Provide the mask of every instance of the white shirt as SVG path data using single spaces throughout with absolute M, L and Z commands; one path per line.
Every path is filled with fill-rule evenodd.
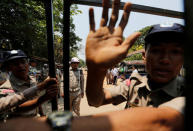
M 112 75 L 114 76 L 118 76 L 118 72 L 119 72 L 117 68 L 113 68 L 111 71 Z

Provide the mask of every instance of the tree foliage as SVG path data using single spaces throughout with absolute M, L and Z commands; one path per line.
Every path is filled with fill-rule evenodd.
M 40 0 L 1 0 L 0 3 L 0 40 L 0 48 L 8 50 L 13 49 L 21 49 L 25 51 L 29 56 L 33 56 L 33 55 L 41 57 L 47 58 L 48 53 L 47 52 L 46 27 L 46 19 L 45 14 L 44 3 Z M 63 18 L 63 0 L 53 0 L 53 7 L 54 29 L 54 42 L 56 61 L 61 63 L 62 59 L 62 46 L 63 40 L 62 42 Z M 79 50 L 78 42 L 82 41 L 75 33 L 75 27 L 72 17 L 70 17 L 70 49 L 71 54 L 77 55 L 77 51 Z M 71 15 L 76 15 L 82 12 L 78 9 L 76 5 L 71 6 Z
M 36 1 L 24 0 L 26 1 L 16 0 L 11 1 L 7 0 L 1 0 L 0 3 L 1 8 L 0 9 L 0 38 L 1 45 L 4 45 L 3 47 L 11 49 L 21 49 L 27 52 L 32 51 L 33 47 L 35 47 L 37 44 L 40 45 L 45 42 L 45 33 L 46 29 L 45 26 L 45 22 L 44 9 L 42 3 L 38 1 Z
M 138 31 L 141 32 L 141 36 L 138 38 L 134 44 L 130 49 L 128 53 L 130 53 L 134 51 L 141 50 L 139 49 L 144 49 L 145 43 L 145 41 L 144 40 L 148 32 L 152 26 L 148 26 L 144 28 Z M 142 60 L 142 54 L 135 54 L 125 59 L 126 61 L 133 60 Z

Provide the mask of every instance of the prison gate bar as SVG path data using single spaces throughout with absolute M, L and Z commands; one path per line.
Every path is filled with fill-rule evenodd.
M 70 41 L 69 37 L 70 37 L 69 33 L 70 29 L 70 4 L 69 0 L 64 0 L 64 4 L 63 21 L 63 72 L 64 70 L 63 74 L 63 78 L 64 84 L 63 82 L 64 88 L 63 87 L 64 95 L 64 110 L 70 110 L 70 104 L 69 87 L 69 60 L 70 54 L 69 56 L 70 45 Z
M 153 7 L 141 5 L 136 4 L 132 4 L 131 9 L 131 11 L 140 13 L 144 13 L 154 15 L 165 16 L 169 17 L 178 18 L 182 19 L 184 15 L 183 16 L 183 12 L 181 12 L 170 10 L 164 9 Z M 102 7 L 102 0 L 71 0 L 71 3 L 74 4 L 78 4 L 91 6 L 95 6 Z M 119 9 L 121 9 L 122 10 L 125 3 L 126 2 L 121 2 L 120 5 Z M 109 7 L 110 9 L 112 6 L 112 2 L 110 2 Z
M 56 78 L 55 68 L 54 51 L 54 44 L 53 40 L 54 42 L 53 29 L 53 5 L 52 0 L 45 0 L 44 3 L 45 7 L 46 19 L 47 37 L 47 41 L 48 53 L 49 71 L 49 76 L 52 78 Z M 51 100 L 52 107 L 52 111 L 58 110 L 57 97 L 57 96 Z
M 193 9 L 193 1 L 191 0 L 184 0 L 185 18 L 185 31 L 186 43 L 184 47 L 185 47 L 184 54 L 185 64 L 184 66 L 186 70 L 185 75 L 186 82 L 185 85 L 185 92 L 186 100 L 185 117 L 185 129 L 186 131 L 190 131 L 193 130 L 192 122 L 193 120 L 193 52 L 192 54 L 193 46 L 193 13 L 192 15 Z

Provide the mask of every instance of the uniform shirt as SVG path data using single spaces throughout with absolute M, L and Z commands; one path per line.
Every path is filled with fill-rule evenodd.
M 41 72 L 43 79 L 42 77 L 43 80 L 47 78 L 48 77 L 49 69 L 44 67 L 43 67 Z
M 8 73 L 0 71 L 0 82 L 5 81 L 6 81 L 9 77 Z
M 162 104 L 171 100 L 177 97 L 182 96 L 183 92 L 184 83 L 182 77 L 177 77 L 173 80 L 167 84 L 163 86 L 158 88 L 154 88 L 155 90 L 154 89 L 153 91 L 148 82 L 147 76 L 142 76 L 138 73 L 132 73 L 132 74 L 129 81 L 128 79 L 125 81 L 119 86 L 113 88 L 113 87 L 108 89 L 113 97 L 113 104 L 118 104 L 124 101 L 127 101 L 126 108 L 133 107 L 157 107 Z
M 160 105 L 159 107 L 169 107 L 174 109 L 178 111 L 182 114 L 184 115 L 185 105 L 185 97 L 177 97 L 167 102 Z
M 62 74 L 60 70 L 61 69 L 56 69 L 56 72 L 57 78 L 60 84 L 61 80 Z
M 114 76 L 118 76 L 119 71 L 118 70 L 117 68 L 113 68 L 111 71 L 112 75 Z
M 27 100 L 34 99 L 37 95 L 37 84 L 35 80 L 30 77 L 29 76 L 30 81 L 28 82 L 26 82 L 17 78 L 12 74 L 11 73 L 10 79 L 6 81 L 3 85 L 0 86 L 0 111 L 4 111 L 12 107 L 20 104 Z M 20 113 L 16 111 L 10 112 L 9 111 L 9 115 L 24 116 L 34 116 L 37 114 L 37 110 L 36 109 Z
M 84 78 L 83 71 L 82 70 L 78 68 L 77 70 L 72 70 L 72 68 L 70 68 L 70 90 L 69 88 L 70 92 L 76 92 L 81 91 L 79 92 L 84 92 Z
M 29 69 L 29 75 L 36 79 L 37 71 L 36 67 L 34 67 L 30 66 Z
M 136 69 L 132 71 L 134 72 L 132 73 L 138 73 L 138 70 Z

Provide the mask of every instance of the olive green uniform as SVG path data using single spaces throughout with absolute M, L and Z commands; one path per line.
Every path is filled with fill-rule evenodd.
M 70 70 L 70 89 L 69 87 L 70 95 L 70 106 L 73 116 L 79 116 L 80 114 L 80 108 L 81 94 L 84 93 L 84 78 L 83 71 L 80 69 L 74 70 L 73 71 L 71 67 Z
M 18 105 L 26 101 L 27 100 L 34 99 L 34 97 L 37 97 L 38 93 L 38 91 L 35 79 L 33 79 L 30 77 L 29 76 L 30 81 L 28 82 L 18 79 L 12 74 L 11 73 L 10 79 L 6 81 L 3 85 L 0 86 L 0 115 L 1 119 L 5 119 L 2 117 L 8 117 L 25 116 L 36 116 L 37 114 L 37 109 L 32 110 L 25 112 L 18 112 L 16 108 Z
M 129 80 L 124 81 L 121 85 L 114 88 L 110 88 L 108 89 L 113 97 L 113 104 L 119 104 L 122 102 L 127 101 L 126 106 L 125 108 L 136 107 L 157 107 L 162 104 L 171 100 L 177 97 L 179 97 L 183 95 L 184 87 L 184 81 L 182 77 L 177 77 L 173 80 L 171 81 L 167 84 L 161 87 L 154 88 L 154 91 L 148 83 L 148 79 L 147 76 L 142 76 L 138 73 L 132 73 L 132 74 Z

